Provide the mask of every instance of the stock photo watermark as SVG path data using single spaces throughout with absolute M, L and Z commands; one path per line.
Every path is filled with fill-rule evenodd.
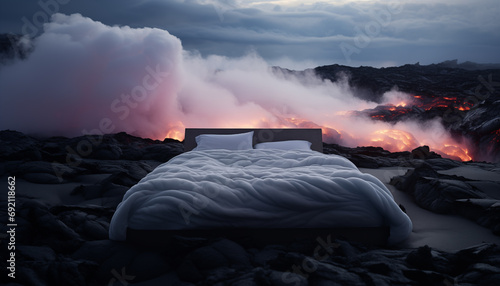
M 16 218 L 16 176 L 9 176 L 7 179 L 7 215 L 8 215 L 6 224 L 7 230 L 5 234 L 1 236 L 7 240 L 7 246 L 8 256 L 6 260 L 8 273 L 7 276 L 11 278 L 16 278 L 16 229 L 17 225 Z
M 132 282 L 135 278 L 137 276 L 130 275 L 126 273 L 126 269 L 124 266 L 119 273 L 116 269 L 111 269 L 111 273 L 114 277 L 110 279 L 107 285 L 110 286 L 122 285 L 125 286 L 129 285 L 129 282 Z
M 30 19 L 26 17 L 22 17 L 21 20 L 23 24 L 21 31 L 24 35 L 27 35 L 33 38 L 43 29 L 44 24 L 50 21 L 50 17 L 54 14 L 59 12 L 61 5 L 69 4 L 70 0 L 49 0 L 45 1 L 41 0 L 37 2 L 40 9 L 32 15 Z
M 185 224 L 188 225 L 191 223 L 191 216 L 195 215 L 199 215 L 202 210 L 209 206 L 210 200 L 216 198 L 219 194 L 221 190 L 218 189 L 206 191 L 204 188 L 201 193 L 195 193 L 192 197 L 192 202 L 190 206 L 186 202 L 182 202 L 178 204 L 178 208 L 181 215 L 183 219 Z
M 58 13 L 60 10 L 61 6 L 68 4 L 71 0 L 49 0 L 45 1 L 41 0 L 37 2 L 39 9 L 29 17 L 24 16 L 20 19 L 22 24 L 21 29 L 22 36 L 18 37 L 7 33 L 7 37 L 13 50 L 14 58 L 23 58 L 26 54 L 29 47 L 30 39 L 35 38 L 43 29 L 44 24 L 48 23 L 52 15 Z
M 23 57 L 26 51 L 26 47 L 29 41 L 29 37 L 33 38 L 43 29 L 43 25 L 49 21 L 52 14 L 59 12 L 61 5 L 67 4 L 71 0 L 49 0 L 45 1 L 41 0 L 37 2 L 40 9 L 33 14 L 30 19 L 22 16 L 21 21 L 23 24 L 21 31 L 23 35 L 19 38 L 13 36 L 8 33 L 7 37 L 13 49 L 14 57 Z M 7 176 L 7 220 L 6 224 L 7 229 L 5 233 L 0 234 L 0 242 L 5 239 L 8 255 L 6 258 L 7 268 L 7 276 L 12 279 L 16 279 L 16 230 L 17 226 L 16 215 L 16 176 Z
M 472 110 L 478 107 L 480 103 L 487 99 L 495 92 L 497 87 L 500 87 L 500 82 L 493 81 L 493 74 L 488 74 L 486 78 L 481 75 L 478 76 L 477 80 L 479 81 L 478 85 L 474 89 L 474 94 L 465 98 L 464 102 L 471 106 L 471 110 Z M 464 112 L 460 112 L 452 106 L 452 108 L 448 109 L 443 115 L 443 120 L 448 123 L 456 123 L 462 121 L 465 116 Z
M 486 76 L 480 75 L 477 78 L 478 84 L 473 90 L 473 94 L 468 96 L 464 99 L 464 103 L 470 106 L 470 110 L 473 110 L 479 107 L 480 103 L 485 101 L 487 99 L 495 92 L 497 87 L 500 87 L 500 82 L 494 81 L 492 73 Z M 453 103 L 443 114 L 441 120 L 450 125 L 462 122 L 467 113 L 461 110 Z M 421 152 L 414 152 L 407 156 L 403 156 L 399 157 L 398 172 L 406 172 L 406 167 L 414 167 L 412 161 L 415 159 L 425 159 L 426 155 Z M 435 146 L 439 146 L 439 142 L 444 142 L 442 141 L 450 135 L 446 129 L 443 129 L 438 132 L 429 133 L 428 139 L 430 140 L 429 145 Z M 386 171 L 384 175 L 384 179 L 390 179 L 392 176 L 392 171 Z
M 199 215 L 203 210 L 209 206 L 210 202 L 217 198 L 220 194 L 222 192 L 220 188 L 216 188 L 211 190 L 203 189 L 199 192 L 195 192 L 192 198 L 191 205 L 184 201 L 179 203 L 178 203 L 177 207 L 183 219 L 185 224 L 188 225 L 191 223 L 191 217 L 194 215 Z M 239 188 L 233 189 L 241 201 L 245 201 L 249 200 L 248 192 L 244 190 Z
M 393 2 L 388 4 L 382 9 L 376 9 L 370 10 L 368 14 L 372 20 L 362 26 L 358 25 L 354 27 L 355 35 L 352 41 L 344 41 L 338 45 L 348 64 L 352 63 L 352 58 L 353 54 L 360 54 L 362 50 L 368 46 L 374 39 L 380 35 L 383 29 L 387 27 L 392 23 L 394 15 L 400 14 L 403 10 L 404 3 L 399 2 Z
M 143 77 L 140 85 L 133 87 L 128 94 L 122 94 L 111 102 L 110 109 L 113 113 L 117 115 L 119 120 L 124 120 L 130 116 L 132 110 L 138 107 L 141 103 L 145 101 L 152 92 L 159 87 L 164 80 L 169 77 L 172 66 L 171 62 L 169 62 L 165 71 L 158 63 L 153 69 L 151 66 L 146 66 L 145 70 L 146 74 Z M 101 144 L 103 139 L 104 134 L 112 133 L 116 128 L 116 126 L 111 118 L 106 117 L 99 120 L 98 128 L 90 130 L 83 129 L 81 134 L 86 136 L 86 139 L 82 139 L 76 144 L 76 148 L 67 145 L 65 149 L 67 151 L 65 159 L 65 163 L 71 167 L 76 167 L 80 165 L 82 161 L 82 157 L 86 157 L 92 154 L 93 150 Z M 59 181 L 63 182 L 63 175 L 69 170 L 57 162 L 53 162 L 52 167 Z
M 229 1 L 225 0 L 208 0 L 204 3 L 211 4 L 216 13 L 219 18 L 220 22 L 224 22 L 224 14 L 228 11 L 233 9 L 236 8 L 234 4 Z
M 301 283 L 300 278 L 291 274 L 297 274 L 307 279 L 309 275 L 315 272 L 318 268 L 317 263 L 325 260 L 334 255 L 335 249 L 339 249 L 340 244 L 336 242 L 332 242 L 332 235 L 327 235 L 325 240 L 320 236 L 316 238 L 316 242 L 318 243 L 313 252 L 313 256 L 311 257 L 306 256 L 299 264 L 293 264 L 290 270 L 283 273 L 281 277 L 282 281 L 286 284 L 300 285 Z
M 456 276 L 454 279 L 453 277 L 453 280 L 449 279 L 445 279 L 441 282 L 446 286 L 457 286 L 461 285 L 459 284 L 459 280 Z

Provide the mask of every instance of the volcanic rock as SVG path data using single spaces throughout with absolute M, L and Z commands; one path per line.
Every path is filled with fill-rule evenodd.
M 189 253 L 185 256 L 177 270 L 177 273 L 180 278 L 186 281 L 193 282 L 197 282 L 204 279 L 207 274 L 221 268 L 226 269 L 230 267 L 233 269 L 250 269 L 251 265 L 246 252 L 242 247 L 235 243 L 226 239 L 225 239 L 214 242 L 213 244 L 199 248 Z
M 64 180 L 60 180 L 60 178 L 53 174 L 45 173 L 28 173 L 23 175 L 23 178 L 29 182 L 43 184 L 56 184 L 64 182 L 62 181 Z
M 500 183 L 493 181 L 478 181 L 458 176 L 441 174 L 429 163 L 434 162 L 430 160 L 412 170 L 408 170 L 405 175 L 392 178 L 390 183 L 398 189 L 407 193 L 413 196 L 417 204 L 421 207 L 437 213 L 446 213 L 459 214 L 471 219 L 486 227 L 490 228 L 495 234 L 499 234 L 500 228 L 500 204 L 496 204 L 500 199 L 500 195 L 498 191 L 500 188 Z M 490 168 L 495 168 L 493 164 L 490 164 Z
M 500 110 L 500 98 L 493 100 L 495 96 L 491 95 L 466 114 L 461 121 L 456 122 L 452 127 L 455 130 L 464 134 L 478 145 L 474 155 L 478 160 L 484 160 L 496 162 L 500 161 L 500 115 L 497 110 Z M 495 89 L 500 90 L 500 86 Z
M 424 159 L 432 159 L 441 158 L 441 156 L 434 152 L 431 152 L 429 146 L 424 145 L 416 148 L 411 151 L 411 156 L 412 154 L 413 158 Z
M 15 131 L 5 130 L 0 132 L 0 160 L 22 160 L 20 159 L 28 160 L 41 160 L 41 155 L 39 151 L 38 151 L 36 147 L 38 140 L 32 137 L 26 135 L 22 133 Z
M 347 81 L 356 96 L 367 101 L 381 103 L 383 94 L 392 90 L 398 90 L 416 98 L 405 106 L 390 106 L 380 105 L 373 109 L 350 112 L 355 116 L 360 116 L 392 123 L 408 120 L 419 121 L 423 124 L 437 118 L 458 142 L 466 142 L 470 148 L 469 153 L 476 161 L 483 160 L 491 162 L 500 162 L 500 118 L 498 113 L 500 101 L 500 70 L 499 65 L 481 65 L 468 62 L 460 64 L 455 60 L 432 65 L 409 64 L 398 67 L 377 68 L 369 67 L 353 67 L 338 65 L 332 65 L 316 67 L 312 71 L 324 80 L 339 81 Z M 289 72 L 296 74 L 303 74 L 311 71 L 300 72 Z
M 80 157 L 79 161 L 68 163 L 63 150 L 89 138 L 68 139 L 63 137 L 40 139 L 9 131 L 0 133 L 0 139 L 13 143 L 17 150 L 5 148 L 2 159 L 13 158 L 0 164 L 5 175 L 16 175 L 17 182 L 25 181 L 32 174 L 51 174 L 55 158 L 64 158 L 57 165 L 63 173 L 64 180 L 56 186 L 66 186 L 73 203 L 49 203 L 20 193 L 16 195 L 16 248 L 17 282 L 21 285 L 123 285 L 127 284 L 194 285 L 326 285 L 339 284 L 378 285 L 457 284 L 495 283 L 499 278 L 500 247 L 492 244 L 484 244 L 454 253 L 443 252 L 429 247 L 404 249 L 369 246 L 340 240 L 326 239 L 328 246 L 319 254 L 315 251 L 318 241 L 300 241 L 257 246 L 237 240 L 175 237 L 170 245 L 157 248 L 108 240 L 109 224 L 117 205 L 130 187 L 166 159 L 182 152 L 182 144 L 177 141 L 157 141 L 121 134 L 107 135 L 109 139 L 103 140 L 103 146 L 115 146 L 123 150 L 120 159 L 110 159 L 109 154 L 98 153 Z M 441 158 L 416 158 L 409 152 L 391 153 L 381 148 L 364 147 L 354 148 L 325 144 L 325 153 L 335 153 L 351 158 L 357 165 L 378 167 L 413 166 L 415 170 L 393 180 L 399 189 L 415 192 L 419 185 L 424 189 L 434 182 L 433 195 L 422 196 L 422 202 L 430 207 L 444 205 L 446 210 L 465 215 L 488 227 L 500 229 L 499 199 L 480 190 L 496 188 L 495 182 L 470 180 L 466 178 L 441 174 L 442 170 L 463 166 L 471 166 L 495 173 L 500 169 L 497 165 L 477 162 L 463 163 Z M 24 147 L 40 150 L 43 158 L 31 161 L 31 154 L 20 152 Z M 445 185 L 457 187 L 460 197 L 446 191 Z M 7 208 L 0 208 L 0 216 L 6 222 Z M 5 274 L 0 279 L 1 284 L 13 283 Z M 136 154 L 139 160 L 127 160 L 127 154 Z M 0 236 L 2 252 L 6 249 L 4 237 Z M 6 260 L 0 260 L 0 268 L 7 269 Z M 6 226 L 1 225 L 0 234 L 7 232 Z M 5 205 L 6 197 L 1 197 L 0 202 Z M 15 144 L 15 140 L 24 140 L 22 144 Z M 144 149 L 152 153 L 145 157 Z

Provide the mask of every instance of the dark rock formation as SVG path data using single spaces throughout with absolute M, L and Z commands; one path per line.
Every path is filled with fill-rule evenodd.
M 470 93 L 474 93 L 476 88 L 482 83 L 478 80 L 478 76 L 488 76 L 490 73 L 494 79 L 500 80 L 500 67 L 497 65 L 478 65 L 475 70 L 470 64 L 468 69 L 464 69 L 463 65 L 446 62 L 438 64 L 425 65 L 415 64 L 409 64 L 397 67 L 377 68 L 361 66 L 362 67 L 353 67 L 338 65 L 337 64 L 317 67 L 313 71 L 322 78 L 336 81 L 340 79 L 346 78 L 351 86 L 361 91 L 355 94 L 361 95 L 361 98 L 371 101 L 380 102 L 382 94 L 397 87 L 398 90 L 411 94 L 427 97 L 463 97 Z M 496 90 L 496 95 L 500 94 L 500 90 Z
M 159 164 L 182 152 L 182 143 L 173 140 L 159 141 L 139 138 L 122 133 L 91 138 L 87 136 L 74 138 L 55 137 L 39 139 L 11 131 L 1 131 L 0 170 L 3 176 L 16 176 L 17 182 L 52 183 L 53 176 L 57 178 L 56 186 L 68 186 L 67 192 L 73 203 L 64 202 L 56 204 L 16 193 L 16 280 L 6 276 L 7 259 L 0 260 L 0 285 L 126 285 L 144 282 L 152 285 L 395 285 L 496 285 L 500 278 L 500 248 L 492 244 L 484 244 L 453 253 L 439 251 L 426 246 L 415 249 L 404 249 L 377 247 L 323 237 L 312 240 L 300 240 L 290 243 L 254 246 L 245 241 L 233 241 L 221 237 L 216 239 L 175 237 L 171 244 L 158 248 L 112 241 L 108 239 L 109 224 L 117 205 L 126 191 Z M 498 205 L 477 191 L 481 181 L 471 181 L 460 177 L 443 175 L 438 171 L 469 164 L 492 170 L 498 167 L 485 163 L 463 163 L 437 157 L 424 146 L 411 152 L 391 153 L 381 148 L 364 147 L 352 148 L 325 144 L 325 152 L 347 156 L 359 166 L 377 167 L 388 166 L 415 166 L 415 171 L 393 181 L 399 188 L 419 194 L 422 206 L 447 211 L 455 211 L 470 203 L 468 214 L 475 217 L 481 224 L 499 228 Z M 7 257 L 6 227 L 3 223 L 0 227 L 0 257 Z M 85 141 L 97 142 L 90 153 L 78 154 L 78 144 Z M 7 222 L 7 208 L 0 208 L 0 221 Z M 1 196 L 0 204 L 6 205 L 6 196 Z M 447 186 L 455 189 L 448 193 Z
M 301 71 L 291 71 L 277 67 L 273 68 L 274 73 L 281 77 L 299 79 L 305 74 L 314 73 L 324 80 L 347 82 L 355 96 L 367 101 L 382 103 L 382 97 L 385 92 L 396 90 L 409 94 L 413 97 L 405 106 L 380 105 L 375 108 L 361 111 L 352 111 L 350 116 L 363 117 L 393 123 L 409 120 L 424 122 L 438 118 L 455 139 L 466 142 L 469 149 L 469 154 L 477 161 L 482 160 L 492 162 L 500 162 L 500 118 L 498 113 L 500 101 L 500 64 L 478 64 L 467 62 L 458 64 L 456 60 L 431 65 L 409 64 L 397 67 L 377 68 L 363 66 L 359 67 L 342 66 L 337 64 L 317 67 L 311 70 Z
M 437 213 L 452 214 L 457 214 L 462 215 L 475 221 L 481 225 L 490 228 L 495 234 L 500 235 L 500 192 L 500 182 L 492 181 L 480 181 L 469 179 L 460 176 L 440 174 L 431 163 L 428 161 L 414 169 L 408 171 L 405 175 L 392 178 L 391 182 L 396 188 L 413 196 L 417 204 L 421 207 Z M 484 192 L 489 189 L 496 190 L 492 192 Z M 495 165 L 491 164 L 491 168 L 497 168 Z
M 390 152 L 380 147 L 373 147 L 369 146 L 365 147 L 357 147 L 353 148 L 337 145 L 339 144 L 329 144 L 323 143 L 323 152 L 326 154 L 333 154 L 340 155 L 347 158 L 354 163 L 357 167 L 366 168 L 395 167 L 393 166 L 408 167 L 414 167 L 422 164 L 424 160 L 433 160 L 433 165 L 438 166 L 439 169 L 450 169 L 450 168 L 459 166 L 463 163 L 443 158 L 434 152 L 430 151 L 429 146 L 422 146 L 416 148 L 410 152 L 406 151 L 402 152 Z
M 454 131 L 461 133 L 478 145 L 475 155 L 478 161 L 491 161 L 498 162 L 500 158 L 500 115 L 498 111 L 500 110 L 500 97 L 495 100 L 488 98 L 477 104 L 475 108 L 471 110 L 464 115 L 463 120 L 458 120 L 451 126 Z M 496 89 L 500 89 L 500 78 L 499 78 Z M 494 154 L 493 160 L 491 160 L 491 155 Z

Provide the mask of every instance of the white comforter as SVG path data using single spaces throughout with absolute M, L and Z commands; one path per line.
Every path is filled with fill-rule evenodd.
M 119 205 L 111 221 L 109 233 L 112 240 L 125 240 L 127 227 L 135 229 L 155 229 L 160 230 L 179 229 L 239 227 L 252 228 L 309 228 L 390 226 L 389 243 L 396 243 L 405 239 L 411 232 L 412 224 L 407 215 L 403 213 L 395 202 L 390 192 L 377 178 L 359 171 L 352 162 L 342 157 L 334 155 L 327 155 L 312 151 L 251 150 L 241 151 L 210 150 L 186 152 L 159 166 L 128 191 Z

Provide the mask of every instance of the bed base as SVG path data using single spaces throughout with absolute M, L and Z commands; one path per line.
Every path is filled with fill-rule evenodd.
M 138 245 L 146 245 L 154 248 L 161 247 L 165 247 L 172 242 L 175 237 L 200 238 L 214 239 L 217 238 L 226 238 L 241 243 L 242 245 L 261 246 L 272 244 L 289 243 L 306 240 L 313 241 L 330 241 L 334 239 L 339 239 L 371 245 L 378 246 L 382 246 L 386 245 L 390 230 L 389 227 L 365 227 L 361 228 L 290 228 L 270 229 L 266 228 L 252 229 L 200 229 L 178 230 L 139 230 L 127 228 L 127 242 Z

